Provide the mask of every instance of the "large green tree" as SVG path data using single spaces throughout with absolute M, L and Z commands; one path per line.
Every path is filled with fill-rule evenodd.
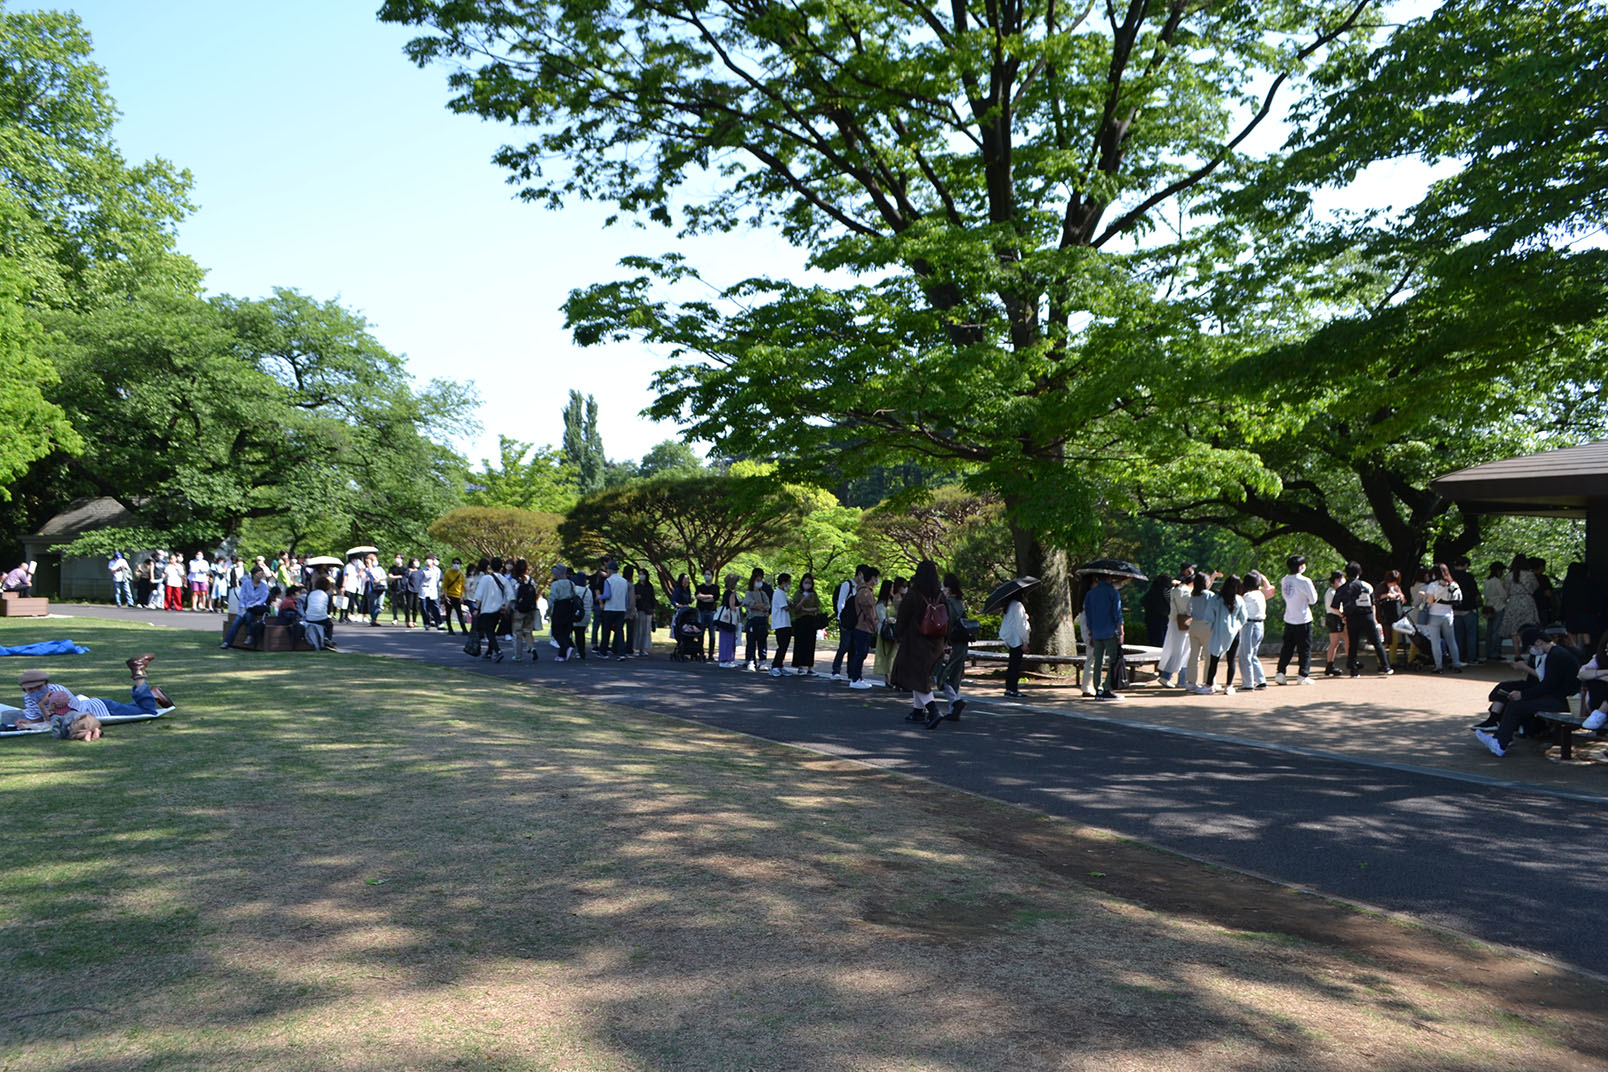
M 577 472 L 559 450 L 519 441 L 499 434 L 499 461 L 495 464 L 483 459 L 481 468 L 469 475 L 470 489 L 464 499 L 471 506 L 515 508 L 521 510 L 563 514 L 577 499 Z
M 1238 278 L 1222 281 L 1223 334 L 1250 340 L 1229 369 L 1207 384 L 1180 377 L 1160 423 L 1173 435 L 1245 442 L 1280 481 L 1159 489 L 1144 505 L 1154 517 L 1221 524 L 1259 544 L 1305 537 L 1377 571 L 1470 551 L 1483 541 L 1482 520 L 1461 513 L 1429 489 L 1431 478 L 1463 465 L 1608 435 L 1604 369 L 1608 367 L 1608 252 L 1598 240 L 1608 209 L 1608 80 L 1581 75 L 1608 66 L 1608 6 L 1564 0 L 1449 0 L 1328 77 L 1324 92 L 1296 112 L 1292 154 L 1243 192 L 1240 219 L 1257 219 L 1256 258 Z M 1346 181 L 1363 168 L 1405 158 L 1439 166 L 1443 175 L 1401 208 L 1319 219 L 1310 207 L 1315 187 Z M 1281 335 L 1258 347 L 1266 308 L 1244 307 L 1233 292 L 1277 279 L 1284 290 L 1312 295 L 1327 315 L 1317 324 L 1281 316 Z
M 589 395 L 583 397 L 580 392 L 572 389 L 563 414 L 564 433 L 561 448 L 564 462 L 573 469 L 578 491 L 584 495 L 598 490 L 606 485 L 608 464 L 597 425 L 598 409 L 595 399 Z
M 255 522 L 254 537 L 267 543 L 304 548 L 309 541 L 377 540 L 396 546 L 423 545 L 426 524 L 458 502 L 463 484 L 462 460 L 435 442 L 455 430 L 466 401 L 462 387 L 435 382 L 415 391 L 399 358 L 381 348 L 362 318 L 333 302 L 319 302 L 285 289 L 264 300 L 203 299 L 189 292 L 145 291 L 126 302 L 51 314 L 51 354 L 62 381 L 47 391 L 87 441 L 79 456 L 53 455 L 35 476 L 50 483 L 58 502 L 80 494 L 108 495 L 132 507 L 155 529 L 195 533 L 199 524 L 220 538 Z
M 664 476 L 601 490 L 579 500 L 559 529 L 567 553 L 591 562 L 612 554 L 653 569 L 667 594 L 680 571 L 697 577 L 704 568 L 717 572 L 743 554 L 782 544 L 799 525 L 806 506 L 794 492 L 770 476 L 706 474 L 688 477 Z
M 854 471 L 911 458 L 963 470 L 972 489 L 1001 497 L 1021 570 L 1046 579 L 1031 607 L 1036 649 L 1069 643 L 1067 544 L 1090 529 L 1102 467 L 1119 477 L 1142 463 L 1124 434 L 1149 402 L 1145 386 L 1212 342 L 1201 318 L 1202 280 L 1238 255 L 1211 242 L 1224 197 L 1256 179 L 1270 157 L 1246 154 L 1285 89 L 1349 49 L 1370 0 L 1215 5 L 1137 0 L 1102 7 L 1029 0 L 932 6 L 904 1 L 606 0 L 588 5 L 457 0 L 387 0 L 382 18 L 432 28 L 407 47 L 416 62 L 455 61 L 453 109 L 534 128 L 532 141 L 499 154 L 528 199 L 554 205 L 574 196 L 598 199 L 692 233 L 772 225 L 840 281 L 810 286 L 760 277 L 716 287 L 720 299 L 676 302 L 674 287 L 698 276 L 678 255 L 631 258 L 635 277 L 578 291 L 566 308 L 579 342 L 637 336 L 673 352 L 653 415 L 679 418 L 728 455 L 781 458 L 793 472 Z M 1224 444 L 1184 439 L 1162 455 L 1176 467 L 1256 476 L 1259 461 Z
M 0 1 L 0 255 L 17 267 L 26 285 L 23 301 L 29 306 L 76 307 L 114 295 L 126 295 L 144 282 L 190 276 L 194 267 L 173 254 L 177 223 L 189 212 L 189 175 L 161 159 L 131 165 L 123 158 L 110 134 L 118 116 L 102 70 L 90 60 L 91 41 L 79 18 L 70 12 L 11 11 Z

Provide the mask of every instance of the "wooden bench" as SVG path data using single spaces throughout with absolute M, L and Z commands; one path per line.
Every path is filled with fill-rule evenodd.
M 234 648 L 241 650 L 252 650 L 268 652 L 297 651 L 310 651 L 315 650 L 307 644 L 298 630 L 293 638 L 290 628 L 269 616 L 265 621 L 260 647 L 251 647 L 246 642 L 249 626 L 244 626 L 236 638 Z M 228 631 L 237 616 L 229 613 L 225 619 L 222 636 L 227 637 Z
M 0 616 L 9 617 L 28 617 L 49 616 L 49 600 L 45 597 L 24 597 L 16 592 L 0 592 Z
M 1066 655 L 1032 654 L 1023 652 L 1023 665 L 1058 665 L 1071 666 L 1075 672 L 1074 683 L 1081 686 L 1083 673 L 1088 659 L 1088 654 Z M 1009 652 L 1000 650 L 991 650 L 997 645 L 1003 646 L 1001 641 L 982 641 L 968 647 L 967 658 L 970 666 L 978 663 L 1005 664 L 1009 659 Z M 1159 665 L 1162 649 L 1144 646 L 1124 645 L 1123 658 L 1130 670 Z

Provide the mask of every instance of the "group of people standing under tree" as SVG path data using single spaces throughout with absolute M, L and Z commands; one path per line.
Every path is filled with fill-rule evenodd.
M 1500 661 L 1503 641 L 1511 637 L 1515 653 L 1530 649 L 1524 638 L 1525 629 L 1561 615 L 1563 631 L 1581 644 L 1603 631 L 1604 611 L 1584 564 L 1574 562 L 1556 599 L 1537 559 L 1518 554 L 1510 564 L 1493 563 L 1482 586 L 1470 572 L 1466 557 L 1420 569 L 1409 580 L 1398 570 L 1388 570 L 1377 585 L 1365 580 L 1357 561 L 1331 572 L 1321 589 L 1308 576 L 1305 556 L 1290 556 L 1286 574 L 1275 587 L 1257 570 L 1226 577 L 1186 562 L 1175 577 L 1158 577 L 1142 600 L 1151 637 L 1165 635 L 1159 666 L 1162 685 L 1181 685 L 1188 693 L 1232 692 L 1236 666 L 1243 687 L 1264 688 L 1267 683 L 1257 657 L 1266 627 L 1269 602 L 1276 593 L 1282 600 L 1283 631 L 1274 682 L 1287 685 L 1293 662 L 1297 684 L 1312 684 L 1313 628 L 1320 613 L 1327 632 L 1326 675 L 1360 675 L 1364 650 L 1372 647 L 1378 671 L 1386 675 L 1407 664 L 1457 673 L 1479 656 L 1482 617 L 1487 660 Z M 1218 664 L 1226 665 L 1223 687 L 1216 684 Z
M 772 677 L 816 676 L 816 641 L 821 632 L 833 619 L 838 623 L 839 639 L 830 676 L 857 691 L 875 688 L 866 671 L 867 658 L 872 659 L 871 674 L 882 679 L 884 687 L 910 694 L 915 705 L 907 717 L 935 729 L 944 719 L 958 719 L 967 702 L 960 696 L 968 645 L 976 634 L 976 623 L 967 617 L 960 582 L 952 573 L 941 578 L 936 564 L 924 559 L 910 578 L 883 578 L 878 567 L 861 564 L 828 595 L 821 592 L 813 575 L 807 572 L 796 579 L 783 572 L 770 584 L 763 569 L 753 569 L 744 587 L 738 574 L 727 574 L 723 590 L 708 569 L 697 586 L 683 573 L 670 589 L 672 610 L 691 609 L 696 615 L 706 656 L 724 668 L 767 673 Z M 743 659 L 736 658 L 739 635 L 743 641 Z M 938 705 L 940 695 L 948 704 L 947 710 Z

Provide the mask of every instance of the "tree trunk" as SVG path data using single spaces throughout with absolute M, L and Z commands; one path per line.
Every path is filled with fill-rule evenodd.
M 1021 528 L 1011 521 L 1010 526 L 1018 576 L 1028 575 L 1038 578 L 1042 582 L 1027 593 L 1025 599 L 1031 630 L 1028 652 L 1038 654 L 1075 654 L 1075 640 L 1072 609 L 1070 565 L 1066 551 L 1047 546 L 1032 532 Z

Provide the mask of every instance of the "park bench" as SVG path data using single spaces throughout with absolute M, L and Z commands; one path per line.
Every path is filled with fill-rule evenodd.
M 49 616 L 49 600 L 45 597 L 24 597 L 16 592 L 0 593 L 0 616 L 9 617 L 26 617 Z
M 265 622 L 260 647 L 253 648 L 246 643 L 247 629 L 243 627 L 241 633 L 237 635 L 234 647 L 240 650 L 255 650 L 267 652 L 296 651 L 310 651 L 315 650 L 306 643 L 298 630 L 292 636 L 292 629 L 270 617 Z M 223 627 L 223 636 L 227 636 L 228 630 L 236 618 L 235 614 L 228 614 L 225 619 Z
M 1088 659 L 1088 654 L 1064 655 L 1033 654 L 1024 652 L 1023 659 L 1024 667 L 1028 665 L 1056 665 L 1072 667 L 1075 673 L 1074 683 L 1081 686 L 1083 673 Z M 968 647 L 967 658 L 970 665 L 982 663 L 1003 665 L 1008 662 L 1009 655 L 1001 641 L 979 641 Z M 1124 645 L 1123 658 L 1130 671 L 1159 665 L 1161 648 L 1133 645 Z

